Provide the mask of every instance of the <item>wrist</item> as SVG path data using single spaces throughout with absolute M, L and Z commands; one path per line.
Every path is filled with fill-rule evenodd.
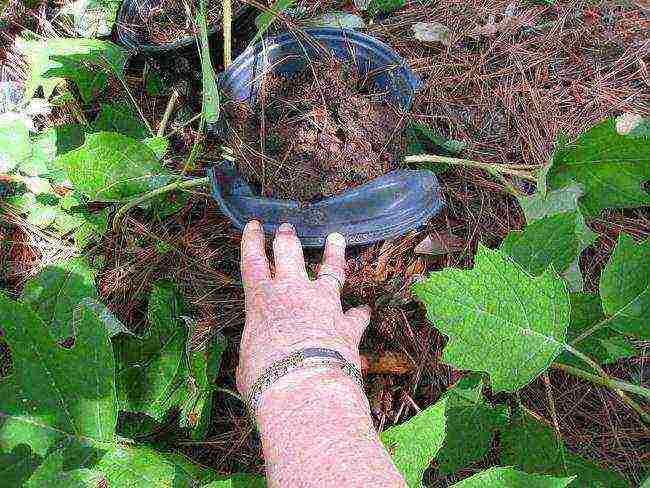
M 351 377 L 336 366 L 317 366 L 296 370 L 278 379 L 261 394 L 255 414 L 255 417 L 262 430 L 270 418 L 276 425 L 281 418 L 294 416 L 303 417 L 306 410 L 311 411 L 318 408 L 319 402 L 324 402 L 322 407 L 326 407 L 336 398 L 345 398 L 355 406 L 354 410 L 362 414 L 369 414 L 369 405 L 362 387 Z

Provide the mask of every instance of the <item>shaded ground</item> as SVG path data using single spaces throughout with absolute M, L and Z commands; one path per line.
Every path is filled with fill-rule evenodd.
M 469 143 L 462 156 L 480 161 L 539 166 L 547 164 L 558 136 L 578 134 L 603 118 L 629 111 L 648 114 L 650 103 L 650 78 L 647 65 L 650 43 L 642 34 L 648 23 L 647 14 L 633 4 L 566 2 L 553 6 L 515 3 L 514 17 L 491 34 L 471 35 L 491 21 L 496 24 L 503 20 L 509 3 L 502 1 L 444 1 L 424 7 L 415 1 L 369 30 L 397 49 L 424 81 L 411 115 L 440 135 Z M 370 302 L 376 310 L 361 349 L 373 351 L 398 350 L 412 359 L 415 370 L 405 375 L 373 375 L 366 379 L 377 426 L 381 428 L 406 419 L 436 401 L 462 374 L 439 362 L 445 339 L 427 323 L 422 309 L 413 301 L 407 288 L 413 280 L 447 266 L 470 268 L 479 242 L 495 248 L 511 229 L 521 229 L 525 220 L 515 200 L 503 192 L 503 186 L 478 169 L 454 168 L 440 175 L 448 206 L 423 229 L 392 241 L 349 251 L 348 280 L 342 294 L 345 306 Z M 154 280 L 165 275 L 181 283 L 195 309 L 201 335 L 222 332 L 231 340 L 218 383 L 233 391 L 238 339 L 243 325 L 243 298 L 238 275 L 239 236 L 206 195 L 194 194 L 181 210 L 163 222 L 153 222 L 142 212 L 131 213 L 119 235 L 110 235 L 91 252 L 103 254 L 106 264 L 98 279 L 100 293 L 111 309 L 134 330 L 145 327 L 146 296 Z M 613 393 L 553 370 L 522 391 L 522 401 L 537 416 L 558 429 L 569 447 L 637 481 L 648 462 L 650 434 L 639 420 Z M 183 444 L 198 460 L 223 471 L 263 471 L 260 443 L 240 403 L 228 395 L 215 395 L 215 416 L 208 441 Z M 27 225 L 20 217 L 3 218 L 1 255 L 4 286 L 19 292 L 21 283 L 43 263 L 70 252 L 70 245 Z M 588 290 L 596 291 L 601 268 L 610 255 L 620 231 L 641 239 L 650 237 L 650 213 L 647 208 L 629 211 L 608 211 L 587 223 L 600 237 L 579 259 Z M 609 374 L 650 386 L 648 343 L 636 343 L 640 355 L 609 367 Z M 425 45 L 414 39 L 409 26 L 418 21 L 439 21 L 453 30 L 452 45 Z M 180 169 L 196 135 L 194 124 L 183 128 L 176 117 L 170 127 L 177 131 L 168 165 Z M 145 96 L 137 72 L 130 78 L 141 106 L 153 127 L 158 126 L 167 97 Z M 456 239 L 454 251 L 437 256 L 417 255 L 413 249 L 426 237 Z M 302 2 L 312 13 L 336 8 L 350 9 L 351 2 Z M 205 167 L 220 159 L 219 141 L 210 140 L 200 160 Z M 478 471 L 499 453 L 498 439 L 487 458 L 461 473 L 464 477 Z M 196 101 L 189 93 L 180 97 L 177 116 L 188 106 L 196 110 Z M 455 480 L 436 478 L 433 468 L 427 475 L 433 486 L 445 486 Z M 72 109 L 57 116 L 74 117 Z

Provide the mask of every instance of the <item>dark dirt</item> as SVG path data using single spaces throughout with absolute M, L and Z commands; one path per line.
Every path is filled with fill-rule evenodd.
M 177 42 L 186 37 L 195 35 L 195 24 L 192 19 L 188 18 L 185 7 L 186 2 L 174 0 L 160 0 L 155 7 L 141 14 L 137 19 L 137 25 L 130 26 L 136 37 L 142 43 L 158 45 Z M 218 0 L 207 0 L 206 5 L 208 26 L 222 19 L 222 2 Z M 241 6 L 241 2 L 236 0 L 232 2 L 233 15 Z M 199 7 L 199 0 L 192 0 L 192 12 L 197 12 Z
M 229 103 L 226 108 L 228 127 L 226 144 L 233 150 L 240 170 L 263 195 L 274 198 L 291 199 L 307 202 L 338 194 L 347 189 L 362 184 L 398 167 L 403 119 L 397 111 L 382 99 L 382 93 L 373 90 L 369 84 L 346 66 L 330 62 L 322 62 L 313 64 L 313 69 L 302 72 L 288 79 L 275 75 L 268 75 L 263 82 L 259 98 L 254 106 L 244 103 Z

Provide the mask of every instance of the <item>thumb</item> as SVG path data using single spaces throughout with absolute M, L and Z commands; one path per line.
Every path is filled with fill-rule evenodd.
M 370 321 L 371 313 L 371 307 L 367 305 L 356 307 L 348 310 L 344 315 L 344 322 L 346 330 L 342 332 L 350 339 L 354 347 L 358 347 L 362 336 Z

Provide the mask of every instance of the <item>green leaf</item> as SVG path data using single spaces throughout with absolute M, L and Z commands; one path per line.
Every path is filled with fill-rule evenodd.
M 142 139 L 142 143 L 146 145 L 156 156 L 159 160 L 163 158 L 167 151 L 168 150 L 169 142 L 168 138 L 164 136 L 156 136 Z
M 568 268 L 578 257 L 580 251 L 578 241 L 575 233 L 576 219 L 579 215 L 576 211 L 556 214 L 533 222 L 526 226 L 523 231 L 513 231 L 506 236 L 500 249 L 511 257 L 533 276 L 541 275 L 551 264 L 556 271 L 562 272 Z
M 617 473 L 605 470 L 594 463 L 569 452 L 560 440 L 556 438 L 554 430 L 525 413 L 521 418 L 514 419 L 512 426 L 501 433 L 501 463 L 514 467 L 528 473 L 545 474 L 564 477 L 577 476 L 576 480 L 572 482 L 569 486 L 577 488 L 585 487 L 596 488 L 617 488 L 629 487 L 629 483 Z
M 266 488 L 267 484 L 264 477 L 245 474 L 233 474 L 226 479 L 220 480 L 215 480 L 201 488 Z
M 168 283 L 161 281 L 154 285 L 149 301 L 148 316 L 150 327 L 142 339 L 124 334 L 113 337 L 114 350 L 118 366 L 117 387 L 120 406 L 122 410 L 146 414 L 159 421 L 163 420 L 169 409 L 173 406 L 174 395 L 178 389 L 182 387 L 182 382 L 178 377 L 179 370 L 183 367 L 182 362 L 187 332 L 185 327 L 179 319 L 184 309 L 183 301 L 175 287 Z
M 575 182 L 581 185 L 586 193 L 579 199 L 581 210 L 587 215 L 596 216 L 605 208 L 628 208 L 650 204 L 650 194 L 642 188 L 643 182 L 650 180 L 650 141 L 647 137 L 635 138 L 619 134 L 615 129 L 615 121 L 609 118 L 583 134 L 573 143 L 560 147 L 556 150 L 548 176 L 549 186 L 553 189 L 565 187 Z
M 25 488 L 39 488 L 49 486 L 65 488 L 97 488 L 104 477 L 102 473 L 96 470 L 85 467 L 97 462 L 97 452 L 89 449 L 74 450 L 68 449 L 59 449 L 47 457 L 25 485 Z
M 294 5 L 295 1 L 293 0 L 275 0 L 272 6 L 266 11 L 257 16 L 255 23 L 258 29 L 258 31 L 251 42 L 252 45 L 260 40 L 268 29 L 275 21 L 280 13 Z
M 601 275 L 599 288 L 605 314 L 611 320 L 609 326 L 623 334 L 632 335 L 643 340 L 650 340 L 650 329 L 648 319 L 650 315 L 650 238 L 636 245 L 632 238 L 624 234 L 620 234 L 619 241 Z
M 453 388 L 446 393 L 447 402 L 445 414 L 446 418 L 446 436 L 437 458 L 439 472 L 443 477 L 452 474 L 478 460 L 488 453 L 496 430 L 505 425 L 505 415 L 487 404 L 481 397 L 481 387 L 482 383 L 477 374 L 463 379 Z
M 610 328 L 605 327 L 593 333 L 572 346 L 601 364 L 613 363 L 622 358 L 633 357 L 636 353 L 634 346 L 625 338 Z M 570 343 L 604 319 L 601 301 L 599 295 L 583 292 L 570 294 L 571 311 L 569 327 L 567 331 L 567 342 Z M 584 367 L 584 362 L 566 350 L 556 361 L 563 364 L 578 367 Z
M 405 0 L 371 0 L 367 8 L 368 14 L 372 17 L 376 16 L 379 13 L 386 14 L 390 14 L 397 10 L 405 5 Z
M 443 353 L 443 360 L 465 370 L 485 371 L 490 374 L 494 391 L 515 391 L 529 383 L 545 370 L 562 350 L 570 311 L 568 294 L 564 283 L 549 269 L 537 278 L 530 277 L 516 264 L 499 251 L 493 251 L 479 245 L 473 270 L 446 269 L 432 273 L 427 281 L 413 285 L 413 292 L 426 306 L 428 319 L 450 339 Z
M 24 303 L 32 307 L 48 325 L 52 335 L 58 339 L 63 339 L 73 336 L 72 322 L 75 309 L 82 299 L 97 296 L 95 285 L 96 272 L 82 256 L 70 259 L 59 261 L 45 267 L 34 277 L 30 278 L 25 284 L 22 299 Z
M 21 488 L 36 469 L 42 463 L 42 457 L 33 453 L 28 445 L 24 444 L 20 444 L 12 449 L 14 450 L 5 452 L 0 448 L 0 476 L 3 481 L 5 488 Z
M 562 478 L 556 478 L 548 476 L 529 474 L 519 471 L 511 467 L 493 467 L 452 485 L 451 488 L 562 488 L 569 485 L 573 481 L 574 477 Z
M 136 139 L 143 139 L 149 136 L 149 131 L 137 113 L 136 114 L 129 103 L 114 103 L 112 104 L 101 104 L 101 111 L 92 125 L 94 129 L 99 132 L 116 132 L 130 137 Z
M 392 457 L 396 467 L 404 477 L 409 487 L 421 487 L 422 477 L 425 471 L 440 449 L 444 440 L 446 424 L 445 413 L 448 399 L 442 399 L 434 405 L 429 407 L 404 423 L 392 427 L 383 432 L 380 437 Z
M 220 101 L 215 72 L 211 62 L 206 19 L 206 0 L 200 0 L 200 8 L 197 17 L 197 21 L 200 31 L 199 42 L 200 40 L 200 57 L 202 72 L 203 97 L 202 102 L 202 112 L 205 122 L 209 124 L 214 124 L 219 120 L 220 110 Z
M 572 291 L 582 291 L 583 281 L 579 269 L 578 258 L 583 249 L 592 244 L 597 236 L 586 224 L 583 216 L 578 210 L 578 199 L 584 192 L 579 185 L 574 184 L 558 190 L 546 191 L 546 175 L 543 171 L 539 178 L 538 191 L 533 197 L 524 197 L 518 198 L 529 226 L 522 232 L 510 234 L 506 237 L 504 250 L 533 274 L 537 274 L 551 264 L 566 280 Z
M 12 450 L 22 444 L 30 446 L 34 455 L 45 456 L 57 446 L 82 445 L 105 447 L 113 442 L 117 415 L 113 357 L 107 332 L 92 317 L 81 309 L 77 326 L 74 346 L 68 350 L 59 346 L 50 335 L 47 325 L 28 305 L 11 300 L 0 294 L 0 316 L 13 318 L 3 322 L 4 339 L 10 348 L 13 364 L 10 375 L 0 380 L 0 416 L 2 423 L 0 430 L 0 445 L 6 450 Z
M 15 112 L 0 113 L 0 174 L 8 173 L 23 163 L 28 158 L 31 153 L 31 147 L 29 135 L 29 128 L 24 117 Z
M 108 215 L 112 210 L 108 208 L 97 213 L 93 213 L 83 210 L 77 213 L 84 219 L 84 223 L 74 231 L 74 238 L 75 244 L 78 249 L 83 249 L 94 240 L 99 240 L 106 231 L 108 226 Z
M 144 446 L 135 446 L 117 445 L 101 459 L 97 467 L 104 475 L 110 487 L 147 488 L 194 488 L 198 486 L 195 479 L 185 470 L 183 465 L 177 463 L 170 457 Z
M 69 178 L 77 190 L 83 192 L 93 201 L 103 201 L 108 202 L 121 200 L 155 188 L 161 185 L 165 179 L 158 174 L 163 171 L 157 157 L 146 145 L 127 136 L 114 133 L 100 132 L 87 135 L 83 146 L 58 158 L 57 165 L 66 169 Z
M 28 67 L 25 85 L 25 100 L 32 98 L 38 88 L 42 87 L 45 99 L 49 99 L 54 90 L 58 86 L 67 78 L 77 83 L 83 102 L 90 103 L 95 97 L 106 85 L 110 73 L 122 79 L 125 64 L 128 57 L 126 52 L 111 42 L 92 39 L 50 38 L 40 40 L 17 38 L 16 47 L 25 58 Z
M 56 134 L 53 128 L 46 131 L 33 137 L 31 141 L 31 148 L 29 157 L 24 160 L 20 165 L 20 169 L 21 173 L 31 176 L 36 176 L 45 175 L 48 171 L 48 162 L 56 156 Z

